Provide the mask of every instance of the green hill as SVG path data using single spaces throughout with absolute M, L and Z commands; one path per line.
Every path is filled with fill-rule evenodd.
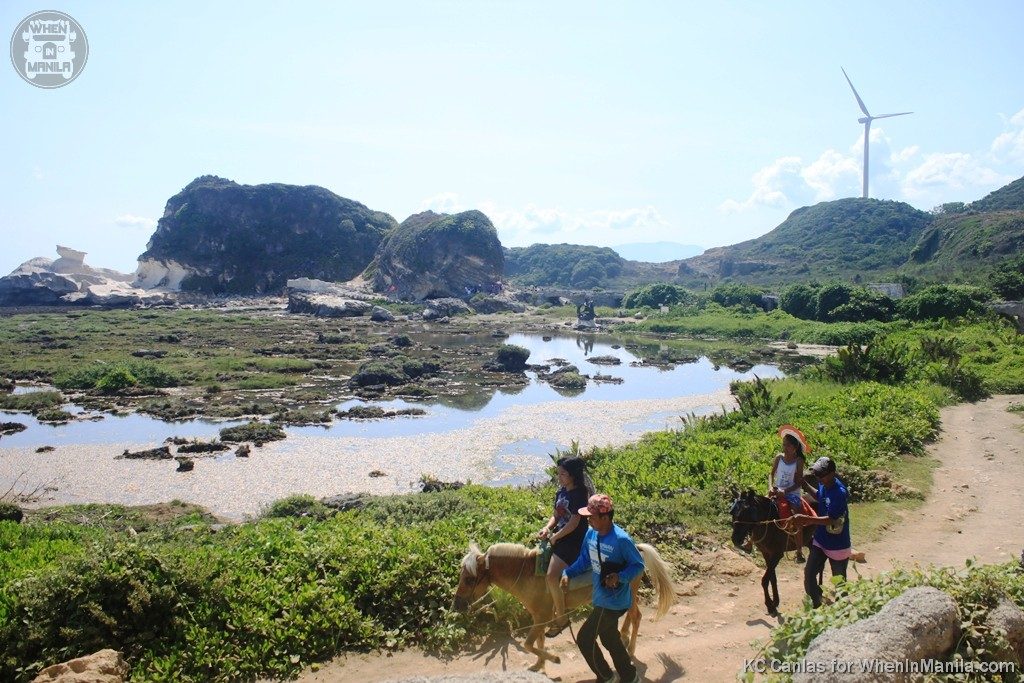
M 984 212 L 1009 210 L 1024 211 L 1024 176 L 991 193 L 982 199 L 969 204 L 970 210 Z
M 780 226 L 761 237 L 734 245 L 712 249 L 699 256 L 684 261 L 679 268 L 679 281 L 690 285 L 725 279 L 761 284 L 775 284 L 815 278 L 853 279 L 857 275 L 894 270 L 906 262 L 921 233 L 931 224 L 932 216 L 905 203 L 885 200 L 848 198 L 796 209 Z
M 1024 210 L 1008 211 L 976 212 L 972 209 L 979 204 L 975 201 L 966 213 L 939 216 L 921 235 L 910 254 L 910 259 L 902 271 L 929 279 L 977 280 L 978 276 L 1005 261 L 1024 253 Z

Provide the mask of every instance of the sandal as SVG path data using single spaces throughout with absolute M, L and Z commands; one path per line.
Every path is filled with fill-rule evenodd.
M 557 636 L 569 626 L 569 619 L 563 619 L 552 624 L 545 633 L 545 637 L 549 638 L 553 638 Z

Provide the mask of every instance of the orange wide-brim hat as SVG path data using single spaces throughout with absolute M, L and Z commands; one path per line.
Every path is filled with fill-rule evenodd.
M 803 433 L 798 429 L 791 425 L 787 424 L 781 426 L 778 431 L 779 438 L 783 438 L 787 435 L 791 435 L 799 441 L 802 447 L 803 453 L 805 456 L 811 452 L 811 449 L 807 440 Z

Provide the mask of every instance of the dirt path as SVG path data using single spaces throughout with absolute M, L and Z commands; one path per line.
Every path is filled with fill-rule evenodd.
M 998 396 L 980 403 L 960 405 L 942 410 L 943 432 L 928 452 L 939 461 L 931 496 L 920 509 L 904 514 L 906 523 L 898 524 L 878 542 L 860 548 L 868 553 L 869 564 L 858 566 L 863 576 L 890 569 L 894 563 L 926 563 L 958 566 L 972 556 L 985 563 L 1005 561 L 1018 556 L 1024 546 L 1024 509 L 1017 490 L 1024 479 L 1024 419 L 1005 410 L 1010 403 L 1024 401 L 1024 396 Z M 753 656 L 752 640 L 765 639 L 776 622 L 765 613 L 759 581 L 760 569 L 730 550 L 722 549 L 706 558 L 707 571 L 679 585 L 681 599 L 669 616 L 657 623 L 644 619 L 636 654 L 644 680 L 661 683 L 679 680 L 734 681 L 745 660 Z M 504 639 L 486 644 L 478 653 L 444 660 L 412 650 L 395 653 L 347 656 L 334 660 L 316 672 L 307 672 L 298 679 L 305 682 L 392 681 L 416 676 L 524 669 L 534 660 L 516 644 Z M 547 674 L 563 681 L 594 681 L 567 632 L 550 643 L 550 649 L 562 656 L 562 664 L 548 664 Z M 788 557 L 779 567 L 779 584 L 783 611 L 797 604 L 803 595 L 801 567 Z

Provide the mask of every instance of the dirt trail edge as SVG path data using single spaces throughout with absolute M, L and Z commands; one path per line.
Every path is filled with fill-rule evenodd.
M 1009 404 L 1024 402 L 1024 396 L 1001 395 L 976 404 L 962 404 L 941 410 L 942 433 L 928 451 L 938 462 L 931 495 L 920 508 L 908 513 L 878 542 L 860 547 L 868 554 L 868 565 L 858 565 L 862 577 L 913 563 L 960 566 L 971 556 L 984 563 L 1003 562 L 1019 556 L 1024 543 L 1024 509 L 1017 490 L 1024 479 L 1024 420 L 1021 415 L 1007 412 Z M 679 582 L 680 600 L 667 617 L 656 623 L 643 619 L 636 654 L 643 680 L 661 683 L 678 680 L 735 681 L 746 660 L 755 656 L 750 642 L 765 639 L 776 622 L 765 611 L 759 582 L 761 569 L 729 550 L 721 549 L 706 558 L 708 571 L 693 579 Z M 535 659 L 507 638 L 485 644 L 479 652 L 444 660 L 412 649 L 391 654 L 348 655 L 337 658 L 315 672 L 307 671 L 297 679 L 304 682 L 393 681 L 420 676 L 526 669 Z M 594 681 L 567 631 L 548 644 L 562 657 L 562 664 L 548 664 L 546 673 L 555 680 L 571 682 Z M 783 612 L 796 606 L 803 597 L 801 567 L 789 556 L 778 567 Z

